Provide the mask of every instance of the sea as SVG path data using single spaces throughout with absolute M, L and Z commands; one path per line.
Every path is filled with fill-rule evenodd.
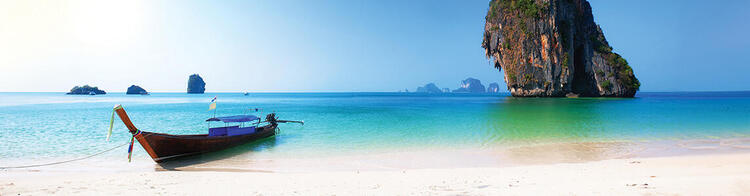
M 123 124 L 116 116 L 111 139 L 106 140 L 113 107 L 119 104 L 124 107 L 136 127 L 144 131 L 174 134 L 206 134 L 209 127 L 224 126 L 226 123 L 206 122 L 211 117 L 244 114 L 264 115 L 274 112 L 280 120 L 303 120 L 305 124 L 281 124 L 278 136 L 233 148 L 218 157 L 208 157 L 205 162 L 228 159 L 238 168 L 273 168 L 269 162 L 285 163 L 276 165 L 292 165 L 305 162 L 311 168 L 349 160 L 349 167 L 361 166 L 363 160 L 382 163 L 378 167 L 436 167 L 442 165 L 413 162 L 450 162 L 451 167 L 492 165 L 507 162 L 523 162 L 535 156 L 552 157 L 557 161 L 585 161 L 614 158 L 709 153 L 750 152 L 750 92 L 639 92 L 635 98 L 515 98 L 506 93 L 494 94 L 469 94 L 449 93 L 439 94 L 370 92 L 336 93 L 212 93 L 198 94 L 174 93 L 152 93 L 148 95 L 126 95 L 122 93 L 109 93 L 105 95 L 66 95 L 62 93 L 0 93 L 0 167 L 40 164 L 81 158 L 110 149 L 115 149 L 81 161 L 65 163 L 77 167 L 111 163 L 127 171 L 128 163 L 141 168 L 157 167 L 136 141 L 131 162 L 127 162 L 127 145 L 132 137 Z M 210 102 L 216 96 L 217 110 L 208 110 Z M 413 164 L 399 165 L 407 160 Z

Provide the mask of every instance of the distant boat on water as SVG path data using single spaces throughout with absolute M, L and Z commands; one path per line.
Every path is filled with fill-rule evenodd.
M 244 95 L 247 96 L 250 94 L 246 91 L 245 93 L 244 91 Z

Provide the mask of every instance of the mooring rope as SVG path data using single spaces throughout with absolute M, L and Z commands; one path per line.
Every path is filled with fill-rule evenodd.
M 90 158 L 113 150 L 124 146 L 130 144 L 129 140 L 128 142 L 114 147 L 103 151 L 99 152 L 83 157 L 68 160 L 49 163 L 41 164 L 28 165 L 16 166 L 0 166 L 0 169 L 7 169 L 24 168 L 37 167 L 53 165 L 61 164 L 76 161 Z

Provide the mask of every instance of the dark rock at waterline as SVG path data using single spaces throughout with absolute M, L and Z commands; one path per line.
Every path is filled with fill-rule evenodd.
M 427 84 L 423 87 L 418 87 L 416 91 L 416 92 L 423 93 L 442 93 L 442 90 L 439 88 L 433 83 L 428 83 L 430 84 Z
M 488 58 L 492 60 L 495 68 L 503 72 L 507 88 L 513 96 L 530 97 L 562 97 L 569 93 L 593 97 L 603 96 L 610 97 L 633 97 L 641 85 L 627 61 L 614 51 L 605 38 L 601 29 L 594 21 L 591 5 L 585 0 L 525 0 L 521 1 L 491 0 L 487 14 L 482 45 Z
M 459 89 L 453 90 L 453 92 L 464 93 L 484 93 L 486 90 L 485 86 L 481 84 L 481 81 L 477 79 L 473 78 L 466 78 L 468 79 L 462 81 L 461 83 L 461 87 Z
M 187 93 L 196 94 L 201 94 L 205 92 L 205 84 L 206 84 L 201 77 L 197 74 L 194 74 L 189 76 L 188 84 Z
M 65 94 L 72 95 L 101 95 L 106 94 L 106 92 L 102 90 L 98 89 L 98 87 L 92 87 L 88 85 L 85 85 L 81 86 L 77 86 L 73 87 L 68 93 Z
M 145 95 L 149 94 L 146 90 L 139 86 L 135 85 L 130 85 L 132 86 L 128 87 L 126 94 L 134 94 Z

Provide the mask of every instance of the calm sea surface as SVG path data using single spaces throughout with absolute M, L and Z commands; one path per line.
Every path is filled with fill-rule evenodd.
M 179 93 L 155 93 L 145 96 L 116 93 L 93 96 L 74 96 L 61 93 L 0 93 L 0 160 L 7 163 L 20 161 L 51 160 L 83 156 L 125 143 L 131 138 L 122 122 L 116 119 L 111 142 L 104 141 L 114 104 L 122 104 L 137 127 L 141 130 L 174 134 L 193 134 L 206 133 L 208 125 L 205 120 L 213 115 L 213 111 L 206 111 L 211 98 L 218 96 L 218 115 L 232 115 L 248 113 L 250 108 L 263 108 L 263 114 L 274 111 L 280 119 L 305 120 L 305 125 L 282 124 L 280 134 L 273 138 L 242 146 L 255 157 L 307 157 L 401 151 L 405 149 L 444 148 L 490 148 L 498 146 L 522 146 L 566 142 L 634 142 L 745 138 L 750 137 L 750 92 L 700 92 L 696 93 L 638 93 L 637 98 L 628 99 L 596 98 L 513 98 L 506 94 L 496 95 L 445 94 L 439 95 L 396 93 L 258 93 L 244 96 L 240 93 L 209 93 L 198 95 Z M 101 155 L 121 161 L 126 157 L 126 147 Z M 134 156 L 145 161 L 149 156 L 137 145 Z

